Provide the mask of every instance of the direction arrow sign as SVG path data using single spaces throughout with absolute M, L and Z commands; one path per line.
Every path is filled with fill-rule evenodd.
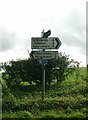
M 58 59 L 58 51 L 33 51 L 33 55 L 31 55 L 35 58 L 33 59 Z
M 36 37 L 32 37 L 31 40 L 31 48 L 34 49 L 58 49 L 60 47 L 61 43 L 61 42 L 58 37 L 52 37 L 46 38 Z

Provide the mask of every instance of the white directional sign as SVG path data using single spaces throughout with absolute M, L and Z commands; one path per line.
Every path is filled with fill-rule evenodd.
M 31 40 L 31 48 L 34 49 L 58 49 L 60 47 L 61 43 L 61 42 L 58 37 L 52 37 L 46 38 L 36 37 L 32 37 Z
M 33 51 L 33 55 L 32 55 L 34 59 L 58 59 L 58 51 Z

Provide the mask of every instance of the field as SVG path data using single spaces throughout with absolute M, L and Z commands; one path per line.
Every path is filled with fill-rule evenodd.
M 88 111 L 87 104 L 88 102 L 87 97 L 88 89 L 87 91 L 86 80 L 86 68 L 79 68 L 81 69 L 77 70 L 68 76 L 65 81 L 64 81 L 60 84 L 56 84 L 55 80 L 50 86 L 46 87 L 46 92 L 44 100 L 42 100 L 41 94 L 41 86 L 38 86 L 34 85 L 30 86 L 27 82 L 23 83 L 18 87 L 17 86 L 8 88 L 6 85 L 4 80 L 3 79 L 3 84 L 4 86 L 2 90 L 2 118 L 36 118 L 34 119 L 43 118 L 41 119 L 48 118 L 64 118 L 84 118 L 88 117 L 87 113 Z

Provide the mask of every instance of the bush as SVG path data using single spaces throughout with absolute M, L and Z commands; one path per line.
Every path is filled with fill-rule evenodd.
M 3 119 L 6 118 L 15 118 L 13 119 L 17 118 L 21 118 L 19 119 L 26 118 L 33 118 L 33 116 L 30 112 L 26 111 L 20 111 L 16 112 L 8 112 L 4 113 L 2 117 Z
M 7 95 L 5 96 L 4 94 L 3 98 L 4 97 L 2 100 L 2 110 L 3 112 L 8 111 L 15 111 L 16 103 L 16 99 L 10 92 L 7 97 Z
M 3 75 L 4 79 L 5 79 L 8 86 L 11 85 L 18 85 L 22 82 L 28 81 L 31 85 L 33 82 L 39 85 L 42 83 L 42 65 L 38 62 L 40 61 L 32 58 L 28 58 L 30 59 L 21 60 L 13 61 L 13 60 L 9 62 L 9 65 L 8 63 L 4 63 L 2 67 L 6 70 L 6 76 Z M 76 68 L 79 63 L 76 60 L 76 62 L 73 60 L 70 61 L 68 56 L 64 54 L 62 56 L 62 53 L 59 53 L 58 57 L 59 58 L 55 60 L 51 59 L 53 60 L 48 60 L 48 64 L 46 66 L 45 64 L 46 76 L 46 85 L 50 85 L 52 81 L 53 80 L 57 80 L 57 83 L 61 83 L 74 69 L 75 68 L 70 68 L 67 66 L 71 63 L 77 64 L 76 66 Z M 9 77 L 6 77 L 7 76 Z

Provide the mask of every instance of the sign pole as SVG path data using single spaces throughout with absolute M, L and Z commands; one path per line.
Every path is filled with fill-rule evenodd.
M 42 64 L 42 100 L 44 100 L 45 94 L 45 66 L 46 65 Z M 41 35 L 42 39 L 44 36 L 43 37 L 44 34 L 44 30 Z M 42 50 L 45 51 L 45 49 Z
M 45 95 L 45 65 L 46 64 L 42 63 L 42 101 L 44 99 Z M 45 51 L 45 49 L 42 50 Z
M 45 93 L 45 67 L 43 63 L 42 65 L 42 99 L 44 99 Z

